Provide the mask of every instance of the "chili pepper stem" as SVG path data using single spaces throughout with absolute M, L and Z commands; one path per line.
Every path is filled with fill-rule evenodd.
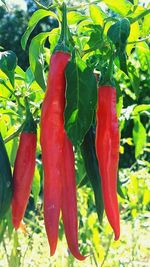
M 59 40 L 57 45 L 54 50 L 54 52 L 58 51 L 69 52 L 69 48 L 68 33 L 67 18 L 67 10 L 66 5 L 64 2 L 61 7 L 62 11 L 62 17 L 61 28 L 61 32 Z

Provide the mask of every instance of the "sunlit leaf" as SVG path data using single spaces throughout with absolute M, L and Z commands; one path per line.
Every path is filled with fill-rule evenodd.
M 40 85 L 43 90 L 45 90 L 46 86 L 45 76 L 44 72 L 44 68 L 43 51 L 43 46 L 46 39 L 49 35 L 49 32 L 44 32 L 46 33 L 41 33 L 37 35 L 37 36 L 32 39 L 29 49 L 29 56 L 30 66 L 33 73 L 35 77 L 35 79 L 39 85 Z
M 58 41 L 60 34 L 60 29 L 58 28 L 53 29 L 49 34 L 49 38 L 50 48 L 51 53 L 52 53 Z
M 31 17 L 29 21 L 27 29 L 23 35 L 21 41 L 22 48 L 25 50 L 28 39 L 31 33 L 32 32 L 39 21 L 40 20 L 45 17 L 50 16 L 55 18 L 58 19 L 56 14 L 50 11 L 44 10 L 45 9 L 40 9 L 36 11 L 35 11 Z
M 100 9 L 101 8 L 95 5 L 91 5 L 89 6 L 90 12 L 90 16 L 92 20 L 94 23 L 95 24 L 97 24 L 103 26 L 104 22 L 104 19 L 108 16 Z
M 136 115 L 140 112 L 145 111 L 146 111 L 146 110 L 150 112 L 150 104 L 142 104 L 137 106 L 136 106 L 133 111 L 133 114 Z
M 140 120 L 140 116 L 138 114 L 134 119 L 133 137 L 134 145 L 135 143 L 135 157 L 138 158 L 138 157 L 143 151 L 143 149 L 146 143 L 146 131 L 143 125 Z
M 116 13 L 120 14 L 122 16 L 126 16 L 132 7 L 132 6 L 131 2 L 130 2 L 126 0 L 118 0 L 120 1 L 113 0 L 109 1 L 111 0 L 103 0 L 104 3 L 112 10 Z
M 77 24 L 81 21 L 85 20 L 87 17 L 88 16 L 83 15 L 79 12 L 73 11 L 69 12 L 68 11 L 67 18 L 68 24 L 71 25 Z
M 148 70 L 150 74 L 150 50 L 148 44 L 145 42 L 141 42 L 137 44 L 136 45 L 136 51 L 139 61 L 140 61 L 141 69 L 145 71 L 146 70 Z
M 140 35 L 140 29 L 139 24 L 140 23 L 136 22 L 132 24 L 131 23 L 130 30 L 130 34 L 128 38 L 128 42 L 133 42 L 137 41 Z M 132 44 L 127 44 L 126 50 L 128 55 L 130 54 L 132 49 L 135 45 L 134 43 Z

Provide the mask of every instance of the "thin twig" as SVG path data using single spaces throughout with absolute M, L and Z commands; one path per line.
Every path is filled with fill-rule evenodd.
M 140 14 L 134 18 L 127 17 L 129 18 L 127 19 L 129 19 L 131 24 L 132 24 L 139 20 L 140 19 L 141 19 L 147 15 L 150 14 L 150 9 L 146 9 L 148 10 L 145 10 Z
M 140 39 L 136 41 L 129 42 L 126 44 L 131 44 L 138 43 L 148 40 L 150 37 L 150 35 L 147 36 L 147 37 Z
M 107 248 L 104 259 L 103 260 L 100 266 L 101 267 L 103 266 L 108 256 L 109 250 L 110 247 L 113 234 L 111 234 L 109 240 Z
M 14 138 L 18 136 L 22 129 L 24 125 L 24 123 L 16 130 L 18 131 L 16 131 L 6 138 L 5 137 L 4 142 L 5 144 L 10 141 Z

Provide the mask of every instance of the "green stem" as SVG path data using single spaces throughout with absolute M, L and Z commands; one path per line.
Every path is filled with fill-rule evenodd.
M 17 130 L 18 131 L 16 131 L 9 136 L 4 139 L 4 142 L 5 144 L 13 139 L 19 135 L 22 130 L 24 126 L 24 122 Z
M 114 86 L 113 74 L 114 70 L 114 65 L 113 67 L 114 61 L 114 56 L 113 49 L 111 49 L 111 54 L 109 55 L 109 59 L 110 58 L 108 67 L 106 66 L 103 67 L 101 71 L 101 78 L 99 84 L 100 85 L 109 85 Z
M 15 97 L 17 101 L 19 106 L 22 107 L 23 107 L 21 103 L 20 104 L 20 100 L 18 96 L 17 97 L 11 88 L 10 90 L 10 88 L 5 82 L 4 80 L 2 83 L 11 94 Z
M 55 4 L 47 6 L 47 7 L 39 3 L 37 0 L 33 0 L 34 4 L 35 3 L 39 9 L 49 10 L 57 7 L 57 4 Z
M 68 40 L 66 39 L 68 39 L 67 36 L 67 10 L 66 5 L 64 2 L 62 5 L 62 24 L 61 28 L 62 27 L 61 31 L 60 40 L 62 43 L 63 41 L 65 45 L 66 44 Z
M 64 2 L 61 7 L 62 13 L 61 31 L 60 37 L 57 45 L 54 51 L 54 52 L 59 51 L 69 52 L 69 48 L 67 47 L 69 47 L 68 43 L 69 45 L 68 37 L 68 33 L 67 18 L 67 10 L 66 5 Z
M 111 234 L 109 239 L 107 249 L 103 260 L 100 266 L 101 267 L 103 266 L 108 256 L 110 247 L 113 234 Z
M 26 118 L 25 123 L 23 128 L 23 132 L 31 132 L 36 133 L 36 124 L 33 118 L 33 116 L 30 110 L 29 104 L 27 96 L 26 95 L 25 100 L 26 114 Z
M 140 39 L 136 41 L 129 42 L 126 44 L 131 44 L 138 43 L 148 40 L 150 37 L 150 35 L 148 35 L 148 36 L 142 39 Z
M 40 10 L 41 9 L 47 10 L 49 9 L 45 6 L 39 3 L 38 1 L 34 0 L 33 1 L 37 6 Z
M 140 14 L 134 18 L 129 18 L 131 17 L 128 18 L 131 24 L 132 24 L 140 19 L 141 19 L 147 15 L 150 14 L 150 9 L 148 9 L 144 11 Z

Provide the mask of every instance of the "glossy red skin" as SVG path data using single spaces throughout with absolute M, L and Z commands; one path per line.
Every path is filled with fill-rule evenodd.
M 117 173 L 119 157 L 119 136 L 118 123 L 116 111 L 116 89 L 110 86 L 101 86 L 98 90 L 98 101 L 96 119 L 97 119 L 96 136 L 96 150 L 102 182 L 102 189 L 104 204 L 105 209 L 108 220 L 114 231 L 115 236 L 115 240 L 118 240 L 120 235 L 120 220 L 118 203 L 117 196 Z
M 13 188 L 12 209 L 12 222 L 16 230 L 18 229 L 22 219 L 23 219 L 24 215 L 27 205 L 31 190 L 32 183 L 34 174 L 36 159 L 36 141 L 37 141 L 35 133 L 30 133 L 22 132 L 20 136 L 19 146 L 17 152 L 16 158 L 14 166 L 13 181 Z
M 78 235 L 77 206 L 76 187 L 75 166 L 74 154 L 72 144 L 68 138 L 66 134 L 65 136 L 64 149 L 63 148 L 64 155 L 63 160 L 64 173 L 62 177 L 62 218 L 63 220 L 65 233 L 69 249 L 72 254 L 76 259 L 80 260 L 84 260 L 86 257 L 82 256 L 79 251 L 78 246 Z
M 70 54 L 63 52 L 55 52 L 51 57 L 49 74 L 48 75 L 48 81 L 46 93 L 43 103 L 42 107 L 41 122 L 41 137 L 40 137 L 42 152 L 42 160 L 44 171 L 44 218 L 46 230 L 50 247 L 50 252 L 51 256 L 54 255 L 56 249 L 58 238 L 59 216 L 60 216 L 61 202 L 62 198 L 61 191 L 62 169 L 61 170 L 63 156 L 63 146 L 65 133 L 64 128 L 64 120 L 63 116 L 65 105 L 65 69 L 68 62 L 70 58 Z

